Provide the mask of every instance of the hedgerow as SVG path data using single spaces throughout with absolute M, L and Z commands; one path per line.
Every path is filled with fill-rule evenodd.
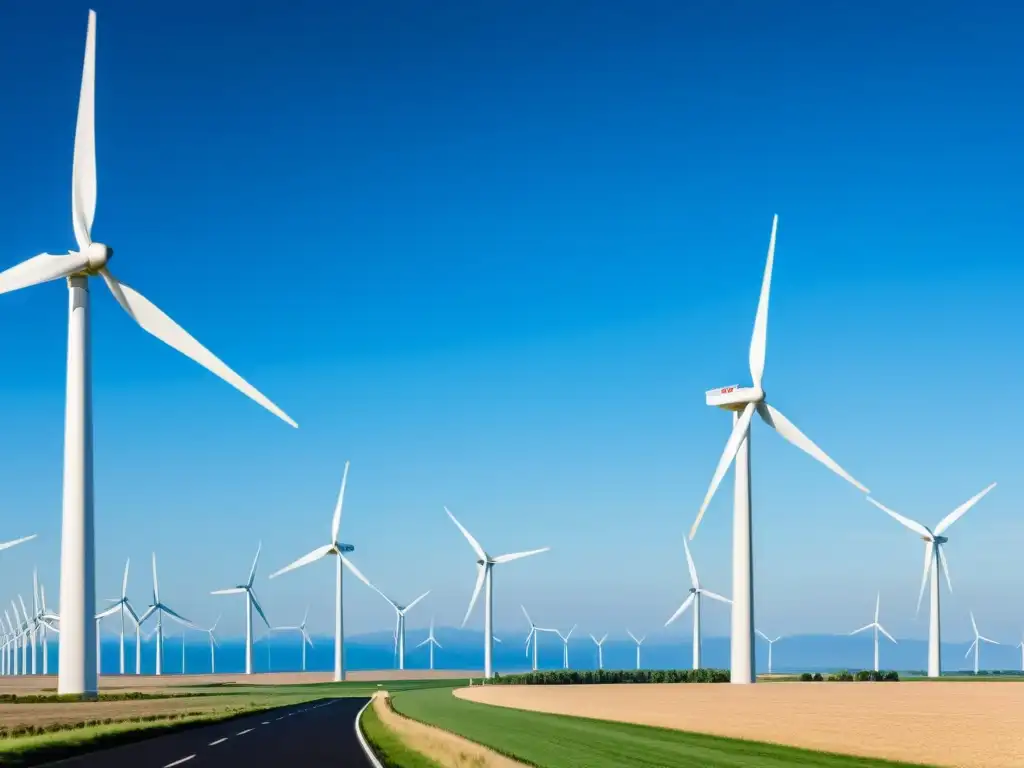
M 681 670 L 671 669 L 669 670 L 550 670 L 508 675 L 496 674 L 490 682 L 494 684 L 515 685 L 556 685 L 634 683 L 727 683 L 730 679 L 729 670 L 715 669 Z

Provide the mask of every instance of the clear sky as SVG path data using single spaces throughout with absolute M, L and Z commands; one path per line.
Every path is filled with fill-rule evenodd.
M 771 401 L 887 504 L 930 525 L 993 480 L 1001 485 L 949 532 L 954 595 L 943 600 L 946 637 L 967 638 L 972 607 L 988 636 L 1011 641 L 1024 625 L 1014 605 L 1021 590 L 1020 408 L 1010 390 L 1023 374 L 1020 354 L 1022 113 L 1021 11 L 1003 3 L 603 2 L 182 2 L 171 5 L 110 0 L 98 3 L 97 113 L 99 194 L 94 236 L 116 249 L 110 266 L 288 411 L 302 426 L 297 432 L 131 324 L 99 284 L 93 288 L 98 595 L 116 595 L 125 557 L 132 556 L 131 598 L 148 600 L 150 552 L 158 552 L 164 601 L 192 619 L 242 630 L 242 600 L 206 594 L 244 580 L 259 539 L 265 544 L 258 591 L 274 623 L 296 623 L 308 601 L 315 631 L 329 631 L 333 582 L 327 563 L 267 583 L 265 575 L 326 541 L 344 460 L 353 462 L 342 530 L 361 569 L 402 602 L 433 588 L 408 625 L 460 623 L 474 580 L 473 554 L 441 509 L 446 503 L 493 554 L 550 544 L 551 553 L 496 569 L 497 628 L 522 628 L 520 601 L 539 623 L 621 635 L 659 628 L 686 593 L 682 546 L 729 431 L 729 415 L 704 406 L 706 388 L 748 381 L 747 351 L 773 212 L 780 215 L 764 384 Z M 757 423 L 753 432 L 757 624 L 770 634 L 847 631 L 868 622 L 878 589 L 888 630 L 923 638 L 927 622 L 913 619 L 922 543 L 823 467 Z M 72 144 L 88 5 L 21 0 L 5 5 L 0 53 L 2 264 L 74 247 L 69 211 Z M 38 541 L 0 555 L 5 591 L 29 593 L 34 564 L 57 595 L 67 291 L 54 284 L 0 297 L 2 537 L 38 532 Z M 731 474 L 692 546 L 707 587 L 730 593 Z M 391 609 L 349 579 L 346 628 L 353 633 L 391 627 Z M 708 632 L 727 631 L 727 609 L 707 607 Z

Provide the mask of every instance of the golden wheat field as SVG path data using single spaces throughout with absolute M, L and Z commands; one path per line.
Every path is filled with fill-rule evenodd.
M 897 683 L 775 683 L 750 686 L 667 684 L 632 685 L 492 686 L 466 688 L 456 691 L 456 696 L 482 703 L 545 712 L 627 722 L 797 746 L 811 749 L 963 768 L 1004 768 L 1024 766 L 1024 682 L 901 682 Z

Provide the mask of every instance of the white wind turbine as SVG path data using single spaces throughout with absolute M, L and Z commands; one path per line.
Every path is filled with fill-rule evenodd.
M 217 619 L 211 627 L 202 631 L 207 633 L 209 638 L 210 651 L 211 655 L 211 674 L 215 674 L 215 648 L 220 645 L 216 640 L 214 633 L 216 627 L 219 623 L 221 616 L 219 615 Z
M 668 626 L 683 614 L 693 604 L 693 642 L 692 663 L 695 670 L 701 668 L 701 610 L 702 596 L 727 604 L 732 603 L 729 599 L 700 586 L 696 568 L 684 536 L 684 548 L 690 577 L 692 585 L 688 596 L 676 611 L 666 622 L 664 626 Z
M 537 661 L 538 652 L 537 648 L 538 642 L 538 633 L 542 632 L 557 633 L 552 629 L 539 627 L 533 623 L 524 606 L 520 605 L 523 613 L 530 625 L 530 632 L 527 637 L 526 642 L 526 654 L 529 655 L 532 641 L 533 648 L 532 671 L 538 671 L 538 659 Z
M 245 584 L 230 588 L 212 591 L 211 595 L 245 594 L 246 604 L 246 635 L 245 658 L 245 674 L 253 674 L 253 620 L 252 611 L 254 607 L 269 630 L 271 626 L 254 593 L 253 586 L 259 557 L 262 545 L 260 541 L 258 547 L 247 582 Z
M 925 553 L 924 568 L 917 606 L 918 613 L 930 572 L 931 578 L 928 665 L 928 676 L 938 678 L 941 672 L 941 641 L 939 585 L 938 572 L 940 564 L 945 576 L 949 590 L 953 591 L 944 550 L 948 537 L 944 536 L 945 531 L 997 485 L 993 483 L 949 514 L 932 530 L 918 522 L 905 517 L 886 507 L 874 499 L 869 497 L 869 501 L 905 527 L 919 535 L 925 541 Z
M 1024 672 L 1024 639 L 1022 639 L 1022 642 L 1015 647 L 1021 650 L 1021 671 Z
M 553 630 L 560 638 L 563 643 L 563 669 L 569 669 L 568 648 L 569 640 L 577 625 L 574 625 L 564 637 L 558 630 Z
M 730 679 L 732 683 L 749 684 L 755 682 L 752 530 L 752 513 L 750 471 L 750 431 L 752 418 L 755 411 L 767 425 L 773 428 L 783 437 L 866 493 L 868 489 L 847 473 L 783 415 L 767 402 L 762 380 L 765 364 L 769 300 L 778 217 L 774 215 L 766 264 L 749 352 L 749 364 L 753 387 L 730 386 L 706 392 L 706 404 L 733 411 L 733 428 L 690 533 L 692 540 L 708 505 L 734 459 L 736 463 L 733 526 L 733 589 Z
M 31 675 L 36 673 L 35 663 L 36 659 L 35 634 L 35 628 L 33 623 L 29 616 L 23 597 L 19 593 L 18 597 L 21 607 L 24 632 L 24 637 L 22 649 L 22 667 L 27 673 L 29 661 L 29 648 L 31 645 L 31 662 L 32 660 Z M 17 605 L 14 609 L 17 615 Z
M 337 556 L 336 573 L 334 682 L 339 682 L 345 680 L 344 655 L 342 564 L 346 565 L 355 574 L 366 580 L 343 554 L 354 551 L 354 545 L 340 543 L 339 536 L 343 502 L 350 462 L 346 461 L 340 490 L 332 520 L 330 543 L 318 548 L 271 575 L 272 579 L 284 573 L 309 564 L 328 556 Z
M 138 655 L 138 625 L 140 620 L 127 598 L 127 583 L 131 558 L 127 558 L 123 575 L 121 597 L 107 600 L 113 604 L 99 616 L 105 617 L 116 612 L 120 612 L 119 668 L 121 676 L 125 674 L 125 613 L 129 615 L 136 624 L 137 657 Z
M 398 670 L 404 670 L 405 641 L 406 629 L 406 625 L 405 620 L 407 612 L 426 597 L 430 592 L 430 590 L 422 594 L 409 604 L 405 606 L 400 605 L 387 596 L 379 589 L 371 583 L 367 581 L 366 583 L 387 601 L 392 607 L 396 613 L 395 641 L 398 665 Z
M 18 634 L 14 625 L 11 621 L 9 613 L 4 609 L 8 631 L 8 646 L 7 651 L 9 659 L 8 664 L 8 674 L 13 675 L 18 675 L 17 661 L 18 641 Z
M 880 591 L 876 597 L 876 608 L 873 622 L 850 633 L 851 636 L 870 629 L 874 629 L 874 671 L 879 671 L 879 632 L 895 644 L 897 642 L 884 628 L 879 622 L 880 600 Z
M 641 667 L 641 648 L 642 644 L 646 638 L 646 635 L 638 639 L 631 631 L 627 629 L 627 633 L 636 644 L 636 668 L 638 671 Z
M 64 255 L 40 254 L 0 273 L 0 294 L 58 279 L 68 280 L 69 305 L 60 602 L 63 615 L 58 688 L 58 694 L 95 694 L 97 689 L 91 637 L 95 602 L 94 588 L 93 479 L 89 277 L 101 277 L 120 306 L 144 330 L 184 354 L 293 426 L 298 426 L 284 412 L 199 343 L 154 304 L 126 284 L 119 282 L 106 267 L 114 251 L 91 237 L 97 194 L 94 115 L 96 15 L 92 10 L 89 14 L 74 150 L 72 182 L 72 219 L 78 250 Z
M 153 576 L 153 602 L 138 621 L 140 625 L 145 622 L 148 617 L 154 613 L 156 614 L 156 652 L 155 675 L 161 675 L 163 662 L 163 623 L 162 618 L 165 613 L 181 625 L 188 627 L 195 627 L 191 622 L 160 601 L 158 585 L 156 557 L 154 552 L 152 556 Z
M 44 585 L 39 585 L 39 600 L 40 610 L 38 618 L 39 619 L 42 638 L 42 651 L 43 659 L 42 670 L 44 675 L 49 675 L 48 664 L 48 632 L 53 632 L 59 635 L 59 631 L 55 625 L 55 622 L 59 622 L 59 616 L 49 611 L 46 604 Z
M 972 649 L 974 653 L 974 674 L 979 675 L 979 664 L 980 648 L 981 642 L 986 642 L 995 645 L 1001 644 L 984 636 L 980 635 L 972 612 L 970 612 L 972 627 L 975 637 L 974 641 L 965 654 L 965 658 L 970 655 Z
M 599 670 L 603 670 L 603 644 L 607 638 L 607 632 L 599 641 L 593 634 L 589 635 L 597 647 L 598 653 L 598 666 Z
M 304 673 L 306 670 L 306 646 L 314 647 L 312 640 L 306 630 L 306 624 L 308 619 L 309 607 L 307 606 L 303 620 L 298 626 L 289 626 L 273 627 L 271 631 L 296 631 L 300 633 L 301 647 L 301 668 Z
M 768 644 L 768 674 L 772 675 L 772 665 L 773 647 L 775 643 L 782 639 L 782 636 L 778 636 L 772 639 L 759 630 L 756 630 L 756 634 L 762 637 Z
M 486 584 L 485 595 L 484 635 L 485 679 L 493 678 L 493 643 L 495 639 L 493 635 L 493 579 L 492 570 L 494 566 L 548 551 L 550 547 L 492 557 L 487 554 L 478 542 L 445 506 L 445 511 L 470 544 L 477 556 L 478 575 L 468 609 L 462 623 L 463 628 L 474 607 L 481 590 Z
M 431 620 L 428 637 L 416 646 L 417 649 L 425 645 L 429 645 L 429 669 L 434 670 L 434 651 L 435 647 L 440 648 L 444 647 L 438 642 L 434 636 L 434 620 L 432 616 Z

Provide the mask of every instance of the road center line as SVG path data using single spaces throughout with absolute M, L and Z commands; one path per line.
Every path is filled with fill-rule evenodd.
M 261 725 L 266 725 L 270 724 L 269 721 L 262 721 Z
M 250 728 L 239 732 L 235 735 L 239 736 L 244 735 L 252 731 L 254 729 Z
M 190 760 L 194 758 L 196 754 L 193 754 L 168 764 L 163 768 L 173 768 L 173 766 L 177 766 Z
M 227 737 L 223 737 L 212 742 L 210 742 L 208 746 L 215 746 L 224 742 L 227 740 Z

